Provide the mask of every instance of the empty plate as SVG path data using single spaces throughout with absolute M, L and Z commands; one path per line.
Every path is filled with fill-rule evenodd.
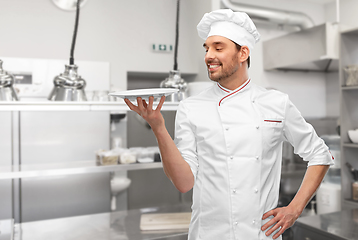
M 141 89 L 131 90 L 116 92 L 109 93 L 110 97 L 111 96 L 119 97 L 124 99 L 126 98 L 130 100 L 130 101 L 134 101 L 138 98 L 136 97 L 140 97 L 144 100 L 148 101 L 150 96 L 154 96 L 154 99 L 160 98 L 163 96 L 168 96 L 179 91 L 179 89 L 169 88 L 152 88 L 148 89 Z

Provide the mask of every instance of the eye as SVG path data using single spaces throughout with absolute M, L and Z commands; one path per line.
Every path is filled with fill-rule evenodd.
M 220 51 L 222 50 L 222 48 L 218 48 L 215 50 Z

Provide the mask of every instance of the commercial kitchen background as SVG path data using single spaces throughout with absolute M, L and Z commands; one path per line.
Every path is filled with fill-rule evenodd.
M 152 45 L 161 43 L 174 45 L 175 33 L 176 0 L 133 0 L 129 1 L 117 0 L 90 0 L 81 10 L 80 20 L 75 53 L 76 61 L 109 63 L 107 80 L 101 84 L 99 79 L 96 84 L 100 88 L 90 90 L 123 90 L 142 87 L 155 87 L 166 77 L 173 66 L 173 52 L 165 53 L 152 51 Z M 72 37 L 75 12 L 60 11 L 50 0 L 0 0 L 1 13 L 0 18 L 1 25 L 0 58 L 9 59 L 41 59 L 54 60 L 63 59 L 63 64 L 67 63 Z M 329 129 L 335 129 L 335 122 L 339 117 L 340 109 L 338 72 L 265 71 L 263 67 L 263 57 L 262 42 L 286 34 L 294 29 L 290 27 L 271 24 L 260 21 L 256 25 L 261 35 L 261 40 L 256 46 L 251 58 L 250 77 L 256 83 L 268 88 L 274 88 L 286 93 L 308 121 L 319 122 L 323 118 L 323 124 L 328 124 Z M 180 11 L 180 27 L 178 60 L 179 68 L 183 76 L 188 82 L 199 81 L 209 81 L 203 59 L 205 53 L 202 47 L 203 41 L 197 36 L 196 26 L 205 12 L 221 8 L 220 0 L 182 0 Z M 127 174 L 132 180 L 132 184 L 127 193 L 119 197 L 117 204 L 117 210 L 172 204 L 182 201 L 190 201 L 190 195 L 182 195 L 178 193 L 164 175 L 161 168 L 145 172 L 134 171 Z M 22 215 L 22 222 L 110 211 L 109 182 L 110 178 L 108 173 L 101 177 L 95 173 L 87 178 L 94 182 L 97 175 L 104 184 L 98 187 L 103 191 L 82 196 L 78 199 L 75 206 L 65 206 L 74 211 L 53 210 L 54 206 L 48 207 L 51 214 L 39 213 L 40 209 L 47 206 L 38 206 L 37 198 L 31 199 L 32 205 L 28 206 L 27 215 Z M 315 25 L 337 21 L 336 1 L 324 0 L 253 0 L 249 2 L 241 0 L 231 0 L 235 2 L 257 6 L 305 13 L 314 21 Z M 358 27 L 358 17 L 356 13 L 358 2 L 354 0 L 340 0 L 340 24 L 352 27 Z M 123 144 L 133 148 L 137 138 L 142 137 L 128 132 L 120 132 L 125 138 Z M 0 206 L 12 206 L 8 187 L 0 188 L 0 196 L 9 196 Z M 12 218 L 13 210 L 0 208 L 0 219 Z M 100 136 L 108 141 L 105 146 L 109 147 L 110 134 Z M 78 207 L 89 202 L 85 198 L 97 198 L 85 207 Z M 84 121 L 92 116 L 80 116 Z M 81 65 L 79 64 L 79 74 L 86 78 L 81 72 Z M 332 134 L 332 130 L 328 130 L 322 134 Z M 103 116 L 104 121 L 109 121 L 109 116 Z M 94 148 L 89 155 L 94 157 Z M 60 184 L 67 177 L 61 177 Z M 101 198 L 98 194 L 107 195 Z M 126 125 L 130 121 L 123 120 Z M 49 181 L 44 177 L 41 181 Z M 47 80 L 52 83 L 52 78 Z M 21 204 L 26 204 L 24 199 Z M 62 186 L 56 186 L 59 190 Z M 71 176 L 67 178 L 78 178 Z M 29 189 L 28 194 L 33 190 Z
M 90 1 L 82 9 L 75 53 L 76 59 L 81 60 L 109 62 L 111 87 L 127 90 L 127 83 L 128 73 L 134 72 L 153 73 L 163 73 L 164 78 L 173 66 L 173 54 L 161 54 L 152 51 L 151 47 L 153 43 L 174 44 L 176 8 L 176 2 L 163 0 L 145 1 L 136 0 L 128 1 L 111 1 Z M 68 12 L 62 11 L 55 7 L 51 1 L 43 0 L 24 1 L 15 0 L 13 1 L 1 1 L 2 9 L 1 19 L 4 24 L 1 28 L 3 35 L 0 46 L 1 56 L 8 57 L 52 59 L 67 59 L 72 38 L 74 19 L 74 12 Z M 262 42 L 286 33 L 285 28 L 281 29 L 276 25 L 265 25 L 258 23 L 257 26 L 262 36 L 253 53 L 250 75 L 255 82 L 265 87 L 273 87 L 287 93 L 305 117 L 315 117 L 338 116 L 338 98 L 337 75 L 333 76 L 320 73 L 264 72 L 262 64 Z M 178 60 L 181 73 L 196 74 L 194 81 L 204 81 L 208 80 L 203 58 L 204 52 L 202 46 L 203 41 L 197 35 L 196 26 L 205 12 L 220 8 L 220 2 L 204 0 L 186 1 L 181 1 L 179 47 Z M 335 1 L 305 1 L 283 0 L 262 1 L 254 0 L 249 4 L 265 7 L 305 13 L 318 25 L 329 21 L 334 22 L 336 18 L 335 7 Z M 340 19 L 342 24 L 353 26 L 357 25 L 354 12 L 358 4 L 356 1 L 342 0 Z M 247 2 L 234 0 L 235 2 L 248 4 Z

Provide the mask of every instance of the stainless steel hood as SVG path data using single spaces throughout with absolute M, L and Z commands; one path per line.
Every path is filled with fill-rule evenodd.
M 282 70 L 305 71 L 310 71 L 327 72 L 338 71 L 339 49 L 339 25 L 336 23 L 328 23 L 330 22 L 319 25 L 296 32 L 290 33 L 286 35 L 263 42 L 263 62 L 265 70 Z
M 224 7 L 232 9 L 234 11 L 246 12 L 254 21 L 262 21 L 274 24 L 296 26 L 301 29 L 305 29 L 314 26 L 314 22 L 309 16 L 304 13 L 299 12 L 287 11 L 270 8 L 251 5 L 236 2 L 232 2 L 232 0 L 221 0 Z

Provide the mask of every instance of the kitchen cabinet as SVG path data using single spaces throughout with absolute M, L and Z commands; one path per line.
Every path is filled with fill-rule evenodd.
M 352 175 L 346 166 L 347 161 L 355 168 L 358 169 L 358 144 L 352 143 L 348 136 L 348 130 L 357 129 L 358 127 L 358 86 L 346 86 L 347 75 L 344 71 L 344 68 L 350 65 L 358 65 L 358 28 L 347 30 L 341 32 L 340 45 L 340 68 L 339 72 L 340 84 L 340 107 L 341 115 L 340 113 L 341 131 L 341 173 L 342 195 L 342 209 L 347 209 L 358 208 L 358 201 L 352 201 L 352 184 L 353 180 Z

